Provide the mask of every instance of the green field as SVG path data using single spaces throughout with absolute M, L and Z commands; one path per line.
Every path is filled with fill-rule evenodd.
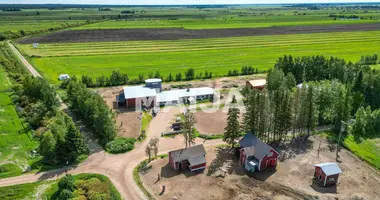
M 208 70 L 219 76 L 225 75 L 231 69 L 239 69 L 245 64 L 261 70 L 266 70 L 273 67 L 278 57 L 288 54 L 295 56 L 311 56 L 315 55 L 336 56 L 352 61 L 358 61 L 362 55 L 379 53 L 380 31 L 369 31 L 367 32 L 325 33 L 313 34 L 304 34 L 271 36 L 239 37 L 208 39 L 162 41 L 142 41 L 120 42 L 88 43 L 60 44 L 41 44 L 36 50 L 29 45 L 18 45 L 26 54 L 37 56 L 31 59 L 34 65 L 52 82 L 57 82 L 58 75 L 64 73 L 78 76 L 82 75 L 99 76 L 103 74 L 108 75 L 114 70 L 119 70 L 126 73 L 131 77 L 135 77 L 142 73 L 146 75 L 151 72 L 160 71 L 161 75 L 165 75 L 183 72 L 188 68 L 193 68 L 199 73 Z
M 207 29 L 230 28 L 252 28 L 263 27 L 286 26 L 315 25 L 347 24 L 372 23 L 380 23 L 378 20 L 336 20 L 326 17 L 319 17 L 315 18 L 314 16 L 309 17 L 299 16 L 295 17 L 292 16 L 288 17 L 271 17 L 267 18 L 263 17 L 258 17 L 252 18 L 246 17 L 223 19 L 224 18 L 199 19 L 189 19 L 167 20 L 162 20 L 158 19 L 154 20 L 139 20 L 129 21 L 121 20 L 119 21 L 115 20 L 93 24 L 72 28 L 81 30 L 86 29 L 109 29 L 132 28 L 174 28 L 197 29 Z
M 36 31 L 43 30 L 51 28 L 60 27 L 69 24 L 69 25 L 74 24 L 76 24 L 84 21 L 76 20 L 57 21 L 53 20 L 32 20 L 12 21 L 1 21 L 0 19 L 0 32 L 9 31 L 16 32 L 20 30 L 27 31 Z
M 0 178 L 3 178 L 20 175 L 30 164 L 31 161 L 37 159 L 32 157 L 29 153 L 32 150 L 36 149 L 38 146 L 38 142 L 34 140 L 29 132 L 25 132 L 21 123 L 21 121 L 16 112 L 13 103 L 11 99 L 12 92 L 11 91 L 11 84 L 6 75 L 4 69 L 0 65 Z
M 346 137 L 344 141 L 344 145 L 351 151 L 359 157 L 375 167 L 380 170 L 380 138 L 372 139 L 366 139 L 360 143 L 355 142 L 354 138 L 350 135 L 351 136 Z

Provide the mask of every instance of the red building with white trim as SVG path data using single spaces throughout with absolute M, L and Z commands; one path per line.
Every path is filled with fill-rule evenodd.
M 169 163 L 171 167 L 175 170 L 180 170 L 188 168 L 192 171 L 203 170 L 206 168 L 206 161 L 205 157 L 206 153 L 204 146 L 202 144 L 190 147 L 176 150 L 169 152 Z
M 246 169 L 251 172 L 264 170 L 268 168 L 275 168 L 277 165 L 279 153 L 272 148 L 272 147 L 267 144 L 263 142 L 251 133 L 247 133 L 239 142 L 241 148 L 240 151 L 240 163 L 245 166 Z
M 314 176 L 318 182 L 319 181 L 323 186 L 328 186 L 336 184 L 338 180 L 340 172 L 341 174 L 342 172 L 342 171 L 337 164 L 338 163 L 321 163 L 315 165 L 315 171 Z

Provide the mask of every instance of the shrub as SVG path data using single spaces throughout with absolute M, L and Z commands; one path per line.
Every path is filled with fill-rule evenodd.
M 0 165 L 0 178 L 4 178 L 8 177 L 21 175 L 22 171 L 22 169 L 16 165 L 15 164 L 7 163 L 9 164 Z
M 122 138 L 118 139 L 111 141 L 106 144 L 105 148 L 107 152 L 115 154 L 128 152 L 134 148 L 134 144 L 136 140 L 133 138 Z

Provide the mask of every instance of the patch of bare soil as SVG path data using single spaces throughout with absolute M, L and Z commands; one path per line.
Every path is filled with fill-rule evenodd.
M 146 169 L 140 173 L 140 175 L 145 187 L 158 199 L 276 199 L 325 199 L 329 200 L 338 199 L 366 199 L 370 200 L 377 199 L 380 195 L 380 178 L 379 174 L 362 161 L 351 155 L 351 153 L 344 149 L 339 152 L 343 163 L 338 163 L 343 172 L 339 178 L 338 185 L 329 187 L 320 187 L 313 183 L 313 179 L 314 169 L 313 164 L 324 162 L 335 162 L 335 151 L 331 150 L 330 145 L 327 141 L 323 140 L 321 147 L 319 158 L 318 153 L 319 138 L 312 138 L 307 142 L 298 141 L 287 148 L 282 148 L 281 154 L 286 154 L 285 159 L 279 163 L 276 170 L 269 170 L 262 172 L 256 172 L 248 175 L 245 170 L 237 161 L 237 155 L 225 148 L 218 147 L 214 148 L 210 147 L 206 148 L 207 153 L 206 157 L 208 168 L 202 173 L 193 173 L 185 170 L 180 172 L 172 170 L 168 162 L 168 158 L 156 160 L 149 164 Z M 162 176 L 158 182 L 158 175 Z M 165 185 L 165 191 L 162 190 Z M 222 171 L 225 170 L 226 174 Z
M 99 42 L 122 41 L 160 40 L 173 40 L 190 39 L 213 38 L 234 37 L 251 36 L 274 35 L 297 34 L 332 32 L 366 31 L 373 30 L 380 30 L 380 24 L 376 23 L 372 23 L 370 24 L 331 25 L 299 26 L 272 27 L 260 28 L 245 28 L 223 29 L 201 29 L 197 30 L 178 28 L 156 28 L 126 29 L 114 29 L 92 30 L 69 30 L 51 33 L 35 37 L 31 37 L 18 41 L 23 44 L 40 43 L 63 43 L 86 42 Z
M 218 148 L 207 148 L 207 154 L 208 168 L 202 173 L 195 173 L 187 171 L 177 172 L 172 170 L 168 164 L 168 158 L 156 160 L 147 166 L 146 170 L 141 172 L 141 179 L 146 187 L 151 190 L 152 194 L 158 199 L 228 199 L 244 200 L 249 199 L 315 199 L 315 197 L 280 184 L 268 183 L 264 182 L 248 177 L 242 167 L 236 163 L 228 149 Z M 227 173 L 225 177 L 221 169 L 226 169 Z M 162 175 L 158 182 L 158 174 Z M 161 189 L 165 185 L 165 192 Z
M 204 111 L 200 111 L 195 113 L 195 117 L 197 121 L 195 125 L 195 127 L 200 133 L 205 134 L 223 134 L 225 128 L 227 123 L 227 114 L 221 110 L 212 113 L 208 113 Z

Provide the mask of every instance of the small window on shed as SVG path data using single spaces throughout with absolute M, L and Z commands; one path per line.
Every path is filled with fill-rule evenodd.
M 273 156 L 273 152 L 272 151 L 268 153 L 267 156 L 269 157 Z
M 321 182 L 322 179 L 322 176 L 320 175 L 319 174 L 318 178 Z

